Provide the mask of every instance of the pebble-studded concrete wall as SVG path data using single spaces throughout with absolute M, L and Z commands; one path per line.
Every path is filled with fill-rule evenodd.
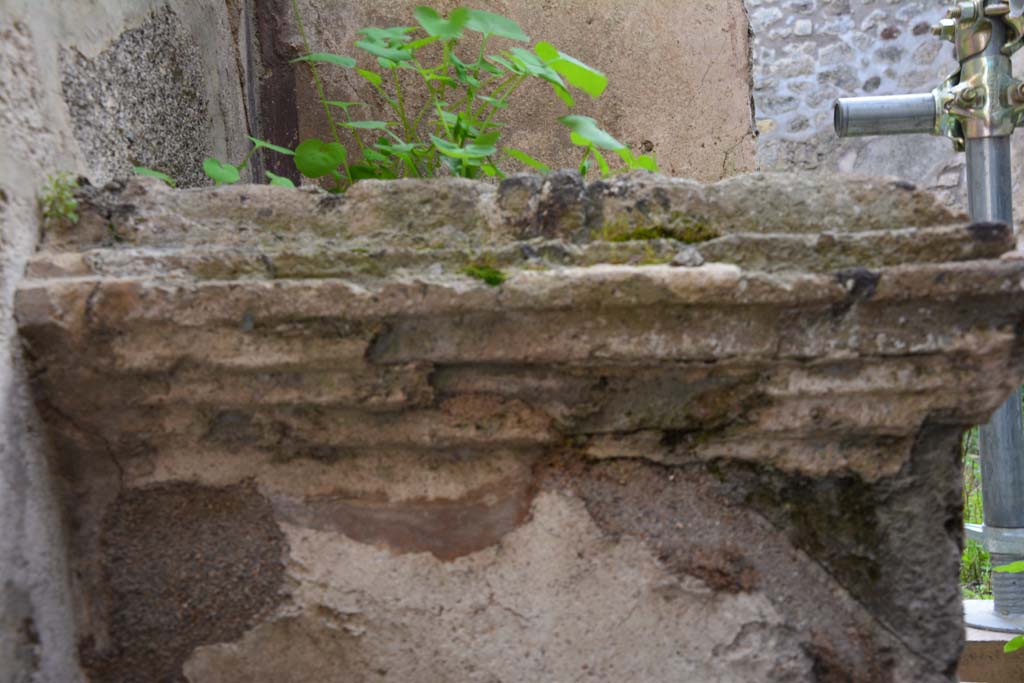
M 758 160 L 762 170 L 801 170 L 899 176 L 936 192 L 952 205 L 964 205 L 964 155 L 955 153 L 946 139 L 922 135 L 837 139 L 832 128 L 832 108 L 836 97 L 929 92 L 956 68 L 952 45 L 931 35 L 929 28 L 943 16 L 947 0 L 745 0 L 753 36 L 753 71 L 756 120 L 759 133 Z M 1023 151 L 1015 154 L 1016 176 L 1021 176 Z M 1016 207 L 1024 206 L 1019 183 L 1015 183 Z

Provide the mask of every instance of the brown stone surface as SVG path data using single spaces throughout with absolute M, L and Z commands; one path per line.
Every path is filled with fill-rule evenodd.
M 533 41 L 545 40 L 609 76 L 609 90 L 596 101 L 579 92 L 574 112 L 594 117 L 611 133 L 637 153 L 654 151 L 665 174 L 714 180 L 755 169 L 747 20 L 742 0 L 715 2 L 648 0 L 639 3 L 616 0 L 482 0 L 471 7 L 500 13 L 515 19 Z M 420 0 L 301 0 L 299 4 L 312 50 L 356 56 L 363 66 L 375 66 L 373 59 L 353 46 L 359 28 L 416 25 L 412 12 Z M 503 120 L 509 122 L 507 144 L 525 150 L 554 167 L 577 165 L 581 156 L 556 118 L 569 112 L 547 84 L 529 82 L 517 92 Z M 379 119 L 389 114 L 384 101 L 352 71 L 327 68 L 321 70 L 330 100 L 362 101 L 370 105 L 358 112 L 362 118 Z M 315 136 L 327 139 L 330 135 L 308 68 L 298 67 L 293 88 L 275 95 L 280 102 L 297 92 L 298 137 Z M 278 2 L 273 17 L 283 25 L 280 43 L 290 47 L 292 57 L 302 55 L 302 43 L 291 17 L 290 3 Z M 454 0 L 426 3 L 445 13 L 463 4 Z M 506 49 L 517 44 L 494 38 L 491 50 Z M 406 85 L 412 102 L 417 101 L 411 78 Z M 268 77 L 280 78 L 276 69 Z
M 998 683 L 1024 680 L 1024 657 L 1019 653 L 1005 654 L 1002 646 L 1015 635 L 968 628 L 965 648 L 959 664 L 958 673 L 960 680 L 964 683 Z
M 197 646 L 239 638 L 259 615 L 269 613 L 282 599 L 284 542 L 269 505 L 251 485 L 214 488 L 176 483 L 124 490 L 108 510 L 103 525 L 104 565 L 108 634 L 98 634 L 82 645 L 82 660 L 93 682 L 176 681 L 183 662 Z
M 36 399 L 57 449 L 81 584 L 90 587 L 82 630 L 112 667 L 131 667 L 132 639 L 116 628 L 117 555 L 143 535 L 110 527 L 123 502 L 173 489 L 195 504 L 240 490 L 280 527 L 287 549 L 277 609 L 239 616 L 229 633 L 185 624 L 171 628 L 182 649 L 165 663 L 191 681 L 368 680 L 674 680 L 935 683 L 952 681 L 963 635 L 956 572 L 960 527 L 957 451 L 961 430 L 983 419 L 1021 379 L 1024 261 L 1000 258 L 1015 245 L 1006 225 L 972 225 L 913 188 L 893 181 L 749 175 L 709 185 L 642 174 L 586 185 L 571 173 L 546 178 L 518 177 L 496 186 L 454 180 L 359 183 L 344 197 L 267 187 L 174 191 L 148 179 L 83 190 L 83 220 L 74 231 L 50 232 L 16 297 L 20 333 L 33 363 Z M 192 535 L 170 528 L 162 545 L 172 557 L 190 552 Z M 465 274 L 469 264 L 500 269 L 508 279 L 496 287 Z M 229 581 L 220 597 L 232 604 L 245 589 Z M 141 619 L 138 632 L 163 627 L 156 616 Z

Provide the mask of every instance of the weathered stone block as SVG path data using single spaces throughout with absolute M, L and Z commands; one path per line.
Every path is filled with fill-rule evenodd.
M 83 653 L 96 680 L 284 681 L 369 680 L 831 681 L 933 683 L 952 681 L 963 635 L 956 572 L 961 532 L 957 441 L 965 427 L 984 419 L 1021 380 L 1024 261 L 999 258 L 1015 248 L 1008 225 L 973 224 L 907 184 L 885 180 L 750 175 L 708 186 L 641 173 L 586 185 L 570 173 L 548 178 L 516 177 L 497 187 L 457 180 L 361 182 L 344 197 L 264 186 L 175 191 L 147 179 L 82 191 L 83 222 L 71 231 L 48 234 L 15 298 L 21 336 L 33 362 L 36 400 L 58 451 L 82 601 Z M 470 264 L 500 270 L 507 278 L 497 287 L 465 274 Z

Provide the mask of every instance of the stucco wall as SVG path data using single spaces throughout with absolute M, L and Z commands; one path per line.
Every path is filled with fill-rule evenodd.
M 188 184 L 201 183 L 196 164 L 203 154 L 237 155 L 243 152 L 245 114 L 226 5 L 210 0 L 102 0 L 86 3 L 57 0 L 0 0 L 0 207 L 2 250 L 0 257 L 0 681 L 7 683 L 79 681 L 73 587 L 77 579 L 66 560 L 61 511 L 64 495 L 64 474 L 51 468 L 47 442 L 30 401 L 22 347 L 15 335 L 11 311 L 12 293 L 35 246 L 41 228 L 35 197 L 50 175 L 58 171 L 82 173 L 98 184 L 126 174 L 135 163 L 163 168 Z

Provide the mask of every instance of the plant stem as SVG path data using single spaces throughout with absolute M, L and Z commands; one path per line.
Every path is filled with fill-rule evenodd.
M 395 112 L 399 115 L 403 128 L 404 138 L 408 140 L 411 136 L 409 121 L 406 115 L 403 95 L 397 67 L 391 68 L 396 91 L 396 97 L 398 104 L 398 108 Z
M 334 139 L 337 144 L 341 145 L 341 138 L 326 98 L 324 88 L 317 68 L 314 63 L 308 62 L 314 81 L 315 87 Z M 306 54 L 311 54 L 311 49 L 298 6 L 297 0 L 290 0 L 299 33 L 303 44 L 303 48 Z M 345 174 L 350 184 L 353 182 L 351 173 L 347 161 L 342 164 L 345 170 Z M 336 170 L 334 174 L 339 192 L 343 190 L 341 175 Z
M 240 171 L 246 168 L 247 165 L 251 158 L 258 148 L 257 146 L 253 146 L 246 154 L 243 159 L 237 167 Z
M 478 79 L 481 67 L 484 59 L 486 48 L 490 35 L 485 33 L 482 39 L 478 58 L 475 66 L 474 77 Z
M 308 62 L 314 81 L 318 96 L 321 102 L 335 141 L 341 145 L 341 139 L 326 99 L 324 88 L 317 69 L 312 61 Z M 303 48 L 306 54 L 311 54 L 310 46 L 300 14 L 297 0 L 291 0 L 294 15 L 299 33 L 303 44 Z
M 518 79 L 526 78 L 523 76 L 516 76 L 510 74 L 501 81 L 489 95 L 493 99 L 500 100 L 503 96 L 509 94 L 506 92 L 500 98 L 499 95 L 504 90 L 509 87 Z M 487 108 L 488 106 L 492 106 L 487 103 L 483 103 L 477 111 L 473 114 L 473 118 L 478 120 Z
M 513 82 L 506 92 L 503 93 L 502 98 L 506 97 L 512 94 L 525 80 L 527 76 L 520 76 Z M 494 116 L 498 112 L 498 107 L 491 105 L 491 109 L 486 118 L 480 127 L 482 133 Z

